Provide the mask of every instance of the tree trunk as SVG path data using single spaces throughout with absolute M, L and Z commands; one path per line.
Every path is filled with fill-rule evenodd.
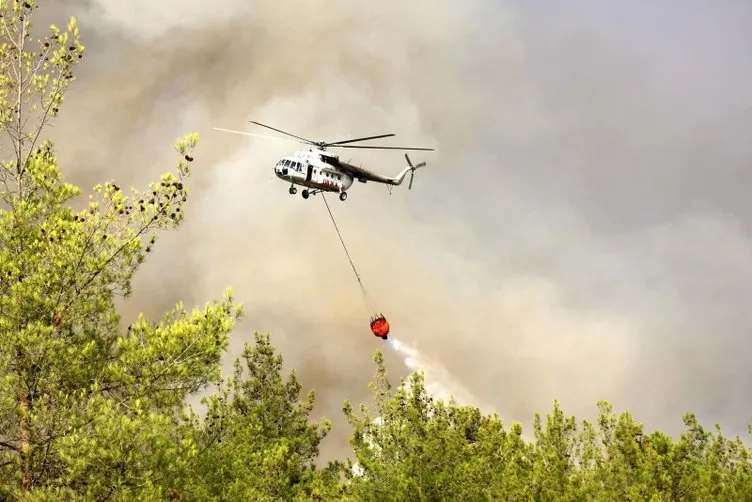
M 32 467 L 31 428 L 30 423 L 31 419 L 32 397 L 30 392 L 25 386 L 24 371 L 20 375 L 19 404 L 19 431 L 21 463 L 22 476 L 21 481 L 21 487 L 24 492 L 28 492 L 31 488 L 32 480 Z M 23 361 L 23 350 L 17 350 L 17 357 L 19 361 Z
M 22 477 L 21 482 L 21 487 L 24 492 L 30 491 L 32 481 L 31 436 L 29 420 L 30 420 L 31 401 L 30 396 L 27 392 L 22 391 L 19 404 L 20 410 L 20 421 L 19 425 L 21 458 Z

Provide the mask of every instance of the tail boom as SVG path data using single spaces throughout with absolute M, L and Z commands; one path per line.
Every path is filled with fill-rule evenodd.
M 409 157 L 406 152 L 405 156 L 408 166 L 403 169 L 395 178 L 390 179 L 390 183 L 394 185 L 401 185 L 404 180 L 405 176 L 410 172 L 410 180 L 409 184 L 408 189 L 411 190 L 413 182 L 414 176 L 414 172 L 418 169 L 425 166 L 426 162 L 421 162 L 415 165 L 411 161 Z

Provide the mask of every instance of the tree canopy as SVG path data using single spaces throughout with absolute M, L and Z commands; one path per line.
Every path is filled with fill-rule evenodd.
M 343 412 L 350 427 L 352 455 L 323 465 L 318 448 L 332 428 L 329 419 L 312 420 L 315 393 L 304 395 L 295 371 L 283 374 L 282 361 L 268 334 L 254 333 L 228 376 L 221 373 L 221 362 L 242 309 L 229 288 L 218 300 L 189 309 L 180 302 L 158 319 L 122 319 L 114 304 L 118 296 L 130 297 L 132 280 L 163 232 L 179 230 L 190 195 L 189 182 L 199 137 L 195 132 L 175 141 L 176 166 L 143 188 L 127 191 L 111 179 L 92 187 L 87 207 L 75 210 L 71 204 L 83 191 L 65 180 L 45 129 L 64 107 L 64 97 L 86 52 L 73 17 L 63 30 L 53 25 L 39 41 L 31 36 L 37 1 L 0 1 L 0 128 L 2 133 L 0 205 L 0 498 L 40 500 L 78 499 L 127 500 L 561 500 L 752 501 L 752 453 L 740 438 L 726 438 L 719 427 L 706 430 L 692 413 L 684 415 L 685 432 L 677 439 L 659 431 L 649 432 L 626 411 L 616 414 L 609 402 L 598 403 L 598 420 L 577 422 L 554 401 L 551 413 L 535 416 L 532 439 L 526 440 L 519 422 L 506 426 L 499 415 L 483 413 L 479 408 L 436 400 L 426 392 L 422 373 L 415 373 L 395 387 L 390 383 L 382 354 L 376 351 L 372 406 L 344 403 Z M 202 391 L 205 412 L 195 412 L 186 400 Z

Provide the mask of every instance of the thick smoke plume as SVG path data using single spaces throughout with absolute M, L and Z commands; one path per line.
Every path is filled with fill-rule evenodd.
M 518 6 L 488 0 L 328 1 L 77 1 L 48 7 L 44 23 L 78 16 L 89 53 L 54 130 L 66 174 L 85 187 L 112 176 L 122 184 L 143 184 L 171 166 L 173 138 L 194 130 L 202 134 L 186 227 L 162 239 L 123 313 L 157 315 L 181 298 L 189 304 L 216 298 L 228 284 L 247 306 L 248 317 L 235 334 L 232 358 L 254 330 L 270 331 L 287 362 L 318 395 L 318 411 L 334 419 L 336 430 L 326 452 L 342 454 L 348 443 L 341 412 L 342 400 L 367 401 L 373 353 L 380 342 L 368 333 L 369 316 L 321 199 L 287 195 L 287 186 L 272 177 L 272 165 L 296 145 L 215 132 L 213 126 L 250 130 L 249 118 L 316 140 L 395 132 L 395 143 L 438 147 L 437 153 L 413 155 L 429 164 L 417 173 L 412 191 L 357 184 L 344 204 L 332 198 L 332 208 L 369 293 L 408 343 L 452 374 L 484 407 L 529 425 L 533 411 L 546 411 L 557 397 L 567 411 L 585 417 L 601 398 L 631 410 L 650 426 L 676 431 L 686 410 L 740 433 L 752 414 L 749 303 L 752 296 L 751 222 L 747 189 L 751 178 L 752 16 L 746 2 L 714 2 L 701 9 L 668 1 L 655 8 L 624 3 L 623 12 L 606 12 L 599 2 L 578 1 L 578 9 L 564 11 L 537 1 Z M 398 173 L 404 160 L 399 152 L 340 151 L 341 155 L 383 173 Z M 397 354 L 385 350 L 393 376 L 408 371 Z

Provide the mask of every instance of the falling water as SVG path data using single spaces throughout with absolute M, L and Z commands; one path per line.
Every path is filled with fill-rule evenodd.
M 474 397 L 446 368 L 436 361 L 429 358 L 413 347 L 391 336 L 387 341 L 392 348 L 402 356 L 405 365 L 414 372 L 419 371 L 423 373 L 427 392 L 435 398 L 447 402 L 453 397 L 457 403 L 461 405 L 468 404 L 477 405 L 477 401 Z

